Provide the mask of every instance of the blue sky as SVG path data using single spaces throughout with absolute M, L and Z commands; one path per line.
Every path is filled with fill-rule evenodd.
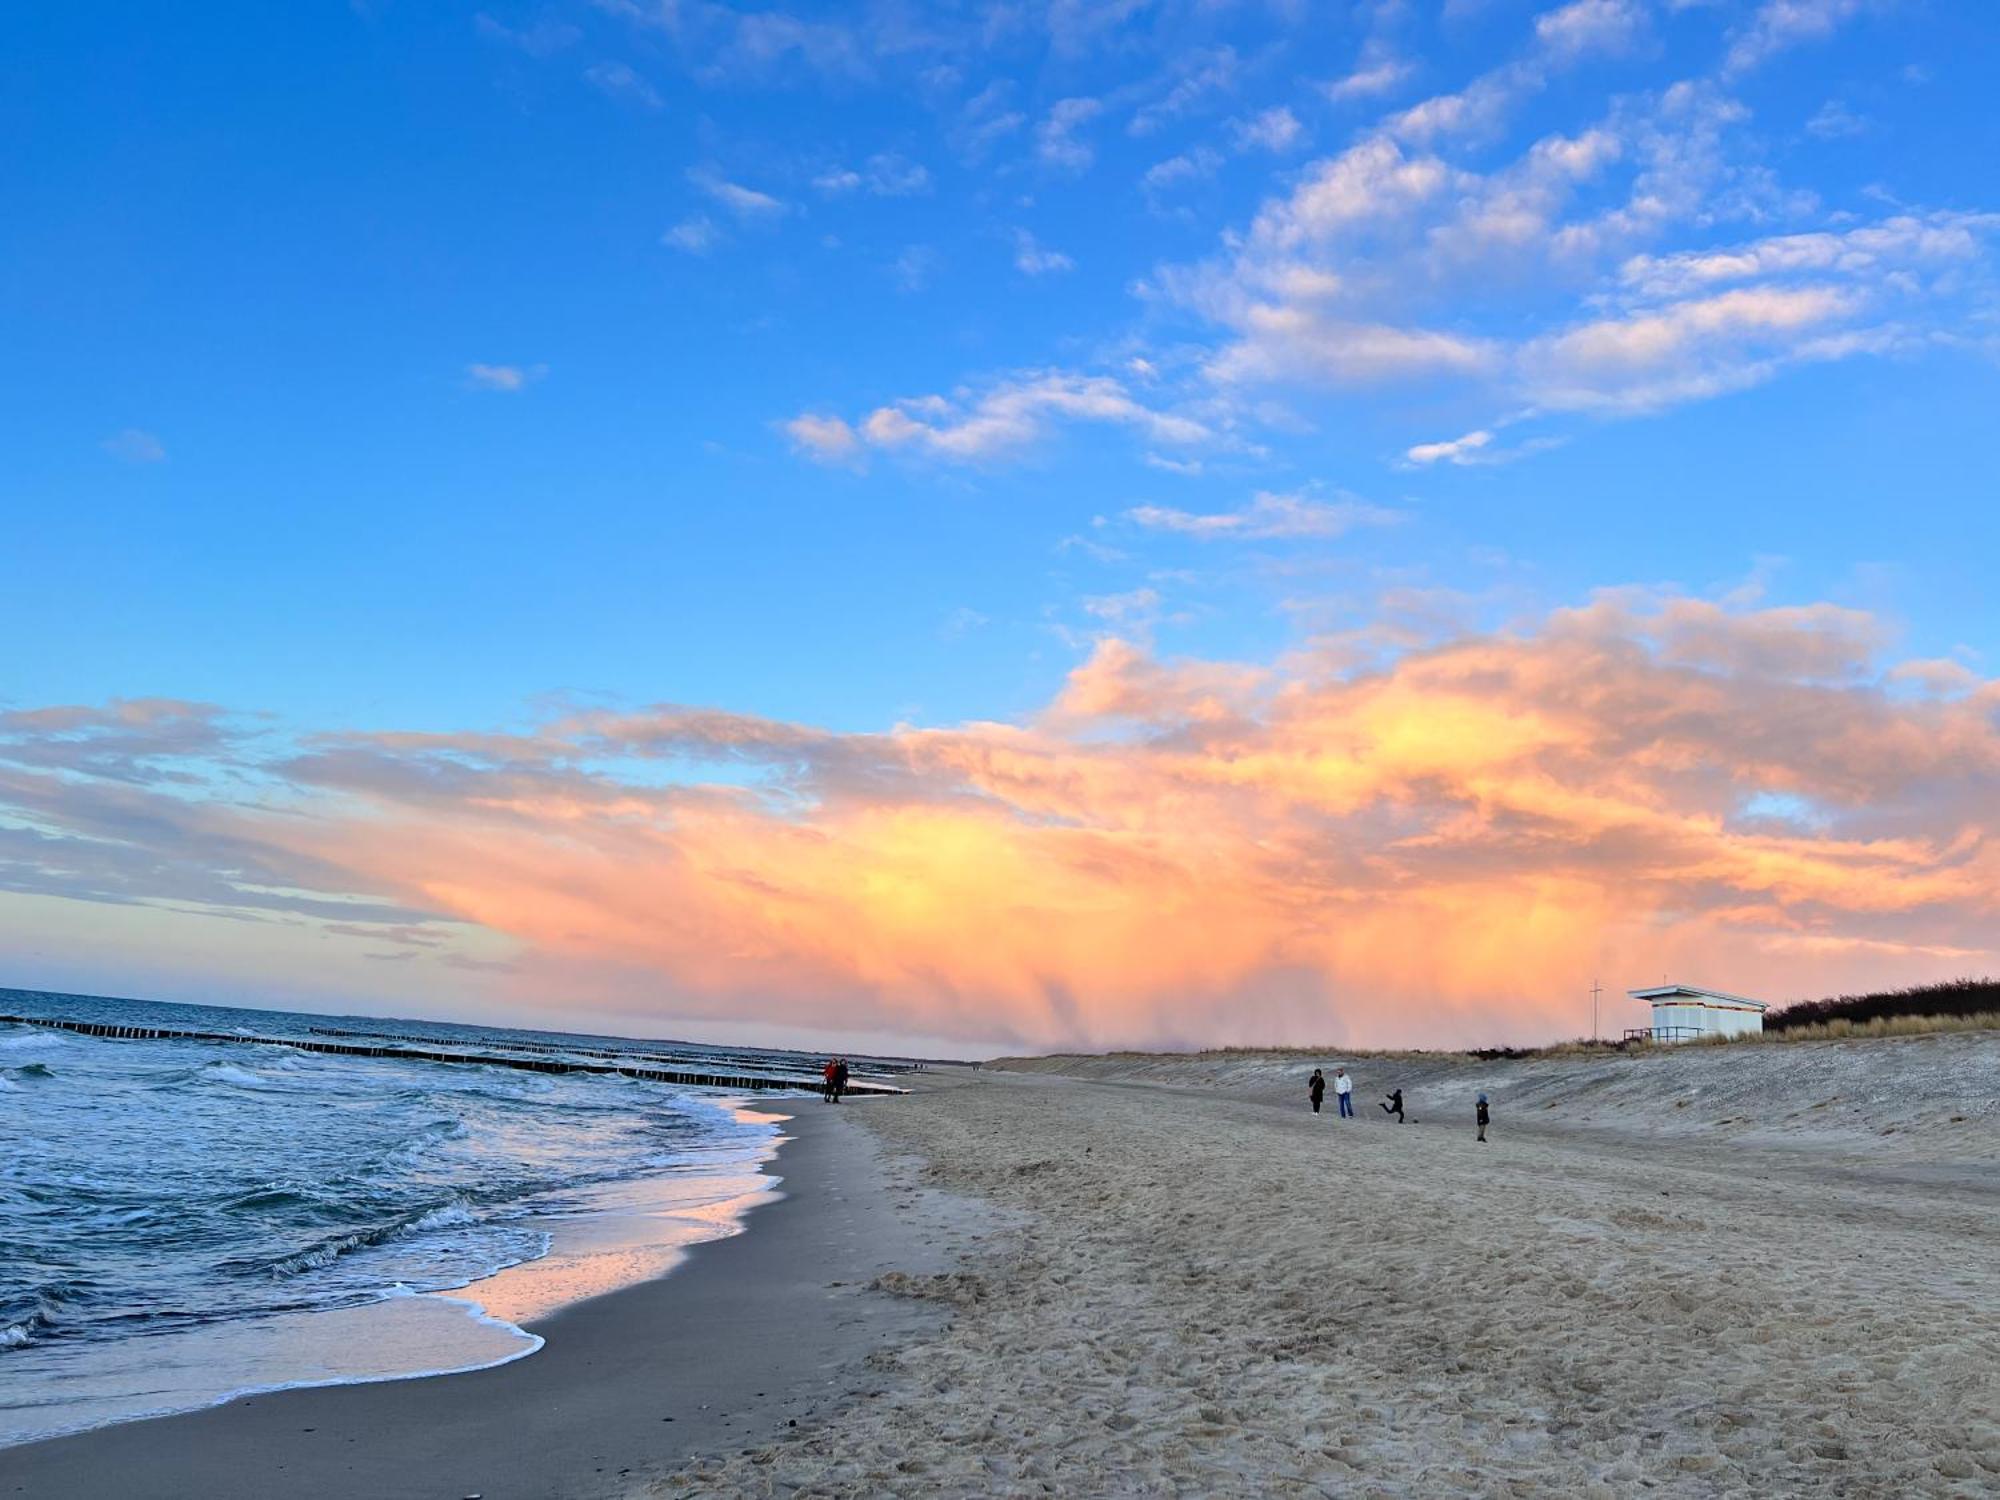
M 1826 607 L 1866 618 L 1875 691 L 1908 694 L 1889 661 L 1942 663 L 1925 681 L 1990 679 L 2000 632 L 1989 576 L 2000 547 L 1992 458 L 2000 134 L 1990 97 L 2000 25 L 1986 6 L 1942 0 L 1370 0 L 1326 5 L 1126 0 L 773 8 L 652 0 L 465 6 L 54 8 L 21 20 L 0 71 L 5 193 L 0 604 L 9 640 L 0 711 L 152 698 L 213 706 L 267 741 L 339 733 L 529 731 L 561 706 L 698 705 L 841 733 L 1036 720 L 1112 638 L 1160 660 L 1264 664 L 1372 632 L 1373 652 L 1530 631 L 1615 589 L 1711 603 L 1737 617 Z M 145 978 L 138 938 L 114 977 Z M 700 775 L 743 775 L 704 751 Z

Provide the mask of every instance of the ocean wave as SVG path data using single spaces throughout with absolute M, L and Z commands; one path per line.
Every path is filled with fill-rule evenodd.
M 218 1206 L 225 1213 L 265 1213 L 305 1209 L 316 1213 L 339 1209 L 339 1205 L 317 1192 L 291 1186 L 268 1184 L 235 1195 L 220 1202 Z
M 267 1269 L 274 1278 L 285 1278 L 330 1266 L 341 1255 L 370 1244 L 379 1243 L 391 1230 L 363 1230 L 336 1238 L 270 1263 Z
M 353 1231 L 272 1262 L 268 1268 L 274 1278 L 283 1279 L 331 1266 L 342 1256 L 363 1249 L 383 1244 L 403 1235 L 473 1225 L 480 1221 L 462 1199 L 453 1200 L 391 1223 Z
M 17 1299 L 10 1298 L 14 1305 L 5 1311 L 0 1311 L 0 1349 L 17 1348 L 36 1342 L 56 1329 L 61 1322 L 63 1301 L 59 1285 L 44 1285 Z M 33 1306 L 24 1309 L 24 1305 L 32 1300 Z
M 255 1088 L 268 1086 L 269 1080 L 248 1069 L 233 1063 L 217 1061 L 205 1064 L 198 1071 L 198 1076 L 204 1079 L 229 1084 L 234 1086 Z
M 7 1069 L 6 1073 L 14 1079 L 39 1081 L 51 1079 L 56 1076 L 54 1070 L 42 1063 L 29 1063 L 20 1066 Z
M 428 1211 L 404 1227 L 411 1232 L 416 1232 L 471 1225 L 477 1222 L 476 1217 L 463 1202 L 455 1201 Z

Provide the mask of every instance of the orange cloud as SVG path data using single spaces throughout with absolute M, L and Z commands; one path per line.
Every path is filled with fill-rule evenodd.
M 1273 665 L 1162 661 L 1128 641 L 1104 640 L 1037 720 L 849 735 L 707 709 L 571 714 L 530 735 L 331 735 L 262 770 L 298 790 L 263 806 L 211 805 L 199 821 L 174 794 L 176 859 L 213 844 L 257 886 L 370 898 L 385 924 L 423 914 L 489 928 L 523 950 L 511 1008 L 621 1010 L 649 1021 L 755 1019 L 813 1032 L 893 1032 L 999 1046 L 1306 1040 L 1455 1045 L 1577 1034 L 1593 977 L 1613 989 L 1670 975 L 1776 998 L 1993 968 L 2000 897 L 2000 685 L 1884 664 L 1877 621 L 1833 607 L 1746 612 L 1679 598 L 1610 593 L 1524 633 L 1468 636 L 1359 667 L 1337 650 L 1299 652 Z M 96 842 L 154 837 L 163 817 L 140 811 L 129 773 L 112 800 L 35 791 L 45 832 L 70 819 Z M 154 728 L 105 728 L 150 747 Z
M 1611 596 L 1528 634 L 1468 638 L 1406 654 L 1376 671 L 1161 662 L 1127 641 L 1103 641 L 1038 722 L 848 735 L 703 710 L 572 717 L 528 739 L 356 738 L 333 743 L 296 768 L 346 811 L 285 830 L 295 849 L 353 872 L 357 885 L 505 933 L 608 1003 L 682 1016 L 739 1014 L 1025 1045 L 1303 1039 L 1436 1043 L 1573 1034 L 1592 977 L 1616 986 L 1675 974 L 1781 998 L 1879 979 L 1921 978 L 1988 964 L 1999 889 L 2000 744 L 1994 683 L 1946 697 L 1899 694 L 1870 664 L 1881 635 L 1872 619 L 1831 608 L 1734 612 L 1695 601 Z M 716 786 L 614 773 L 635 761 L 736 764 L 748 785 Z

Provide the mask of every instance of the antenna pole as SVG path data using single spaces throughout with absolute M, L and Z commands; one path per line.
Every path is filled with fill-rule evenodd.
M 1592 1040 L 1596 1042 L 1600 1038 L 1599 1019 L 1599 997 L 1601 993 L 1601 985 L 1594 978 L 1591 990 L 1593 1005 L 1593 1019 Z

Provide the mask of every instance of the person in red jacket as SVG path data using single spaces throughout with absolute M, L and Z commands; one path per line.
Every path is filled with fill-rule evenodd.
M 823 1102 L 837 1102 L 836 1083 L 838 1060 L 830 1057 L 823 1067 Z

